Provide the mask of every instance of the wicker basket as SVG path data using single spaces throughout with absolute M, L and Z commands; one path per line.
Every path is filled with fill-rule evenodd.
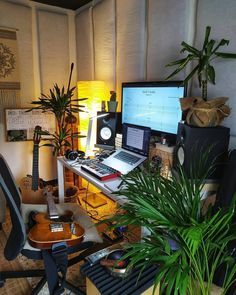
M 75 203 L 77 202 L 77 198 L 79 190 L 78 187 L 70 184 L 65 184 L 65 192 L 64 201 L 65 203 L 69 202 L 71 203 Z M 57 204 L 58 202 L 58 186 L 57 186 L 53 188 L 53 194 L 54 200 Z

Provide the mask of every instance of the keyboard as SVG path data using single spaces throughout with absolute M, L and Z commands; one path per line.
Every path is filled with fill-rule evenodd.
M 114 158 L 118 159 L 126 163 L 133 165 L 139 161 L 140 159 L 140 157 L 133 155 L 130 154 L 123 151 L 120 151 L 116 156 L 115 154 Z
M 85 171 L 95 177 L 101 181 L 103 181 L 116 178 L 120 176 L 121 174 L 120 172 L 102 163 L 97 160 L 90 160 L 88 163 L 84 164 L 81 165 L 81 169 Z

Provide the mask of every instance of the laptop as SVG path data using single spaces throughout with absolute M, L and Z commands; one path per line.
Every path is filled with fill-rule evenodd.
M 117 170 L 124 175 L 128 173 L 141 164 L 143 161 L 147 159 L 149 150 L 149 146 L 151 130 L 149 127 L 145 127 L 131 124 L 124 123 L 122 129 L 122 148 L 116 150 L 116 152 L 111 155 L 102 162 L 104 164 Z

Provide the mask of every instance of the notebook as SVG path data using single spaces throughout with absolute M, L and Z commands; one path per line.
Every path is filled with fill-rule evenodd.
M 111 155 L 103 161 L 104 164 L 117 170 L 124 175 L 131 171 L 142 163 L 147 158 L 149 149 L 150 136 L 151 130 L 149 127 L 145 127 L 136 125 L 128 124 L 123 124 L 122 133 L 123 134 L 122 139 L 122 148 L 116 150 L 116 152 Z

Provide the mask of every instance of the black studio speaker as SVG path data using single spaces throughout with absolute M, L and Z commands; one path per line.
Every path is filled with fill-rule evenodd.
M 194 169 L 194 165 L 199 162 L 200 156 L 210 150 L 207 162 L 208 169 L 212 163 L 215 163 L 216 165 L 214 170 L 208 178 L 215 179 L 220 179 L 222 175 L 222 168 L 227 158 L 228 149 L 230 133 L 230 129 L 226 127 L 199 127 L 189 126 L 179 122 L 177 136 L 176 145 L 174 153 L 174 168 L 180 165 L 188 176 L 192 175 L 191 174 L 191 169 Z
M 115 146 L 115 141 L 116 133 L 122 132 L 121 131 L 121 113 L 113 112 L 106 112 L 100 111 L 98 112 L 97 113 L 97 132 L 96 143 L 96 147 L 105 148 L 114 148 Z

